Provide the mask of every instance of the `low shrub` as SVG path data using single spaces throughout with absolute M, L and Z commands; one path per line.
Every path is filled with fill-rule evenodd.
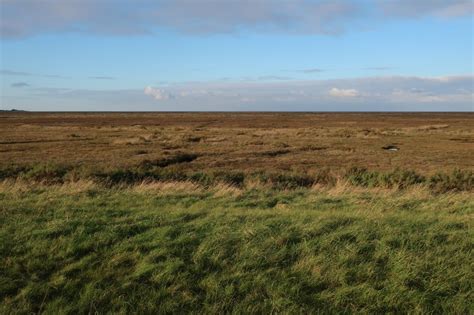
M 218 181 L 238 187 L 242 187 L 244 183 L 245 178 L 245 174 L 242 172 L 236 172 L 230 171 L 232 172 L 226 172 L 222 171 L 214 174 L 214 181 Z
M 308 175 L 290 174 L 282 174 L 284 173 L 276 174 L 267 174 L 261 173 L 259 179 L 264 183 L 269 184 L 276 189 L 295 189 L 302 188 L 306 187 L 306 188 L 310 187 L 315 183 L 314 178 Z
M 216 172 L 207 173 L 201 172 L 192 173 L 187 175 L 187 179 L 193 182 L 200 184 L 204 186 L 210 186 L 217 183 L 222 182 L 234 186 L 238 187 L 242 187 L 244 183 L 245 179 L 245 175 L 243 172 L 233 171 L 220 171 Z
M 198 173 L 194 173 L 189 176 L 189 179 L 194 182 L 205 186 L 210 186 L 213 182 L 213 178 L 210 174 L 201 172 L 196 172 Z
M 463 171 L 456 169 L 450 174 L 442 173 L 438 173 L 430 177 L 429 182 L 429 186 L 431 190 L 437 193 L 442 193 L 452 191 L 474 191 L 474 173 L 471 171 Z
M 393 171 L 385 173 L 374 171 L 370 171 L 365 168 L 353 167 L 346 172 L 345 177 L 352 185 L 366 187 L 374 187 L 393 188 L 404 189 L 412 185 L 424 183 L 426 182 L 426 178 L 410 170 L 403 170 L 397 169 Z
M 173 168 L 166 168 L 168 169 L 164 169 L 154 170 L 154 171 L 150 173 L 151 177 L 155 179 L 155 180 L 168 181 L 185 181 L 189 180 L 189 175 L 184 172 L 184 171 Z
M 95 169 L 83 166 L 66 166 L 49 163 L 26 166 L 4 166 L 0 168 L 0 180 L 11 179 L 19 179 L 52 184 L 77 181 L 82 179 L 93 180 L 110 186 L 122 184 L 133 184 L 145 181 L 191 181 L 203 186 L 209 187 L 218 183 L 225 183 L 242 189 L 247 178 L 253 178 L 277 190 L 307 188 L 317 184 L 325 186 L 333 186 L 340 177 L 325 169 L 307 174 L 297 173 L 267 173 L 263 172 L 247 173 L 240 171 L 226 170 L 216 171 L 186 172 L 177 164 L 189 162 L 197 158 L 197 154 L 189 154 L 185 153 L 153 162 L 145 161 L 139 165 L 126 168 Z M 403 189 L 415 185 L 427 185 L 434 193 L 441 193 L 453 191 L 474 191 L 474 173 L 470 171 L 456 170 L 450 173 L 438 173 L 430 177 L 426 177 L 411 170 L 396 169 L 389 172 L 372 171 L 365 168 L 352 167 L 341 176 L 352 185 L 371 188 L 376 187 Z
M 129 169 L 116 169 L 112 170 L 103 172 L 99 172 L 92 174 L 93 178 L 97 179 L 101 182 L 110 185 L 127 184 L 131 184 L 140 182 L 145 181 L 146 177 L 145 173 Z
M 370 171 L 365 168 L 356 167 L 352 167 L 346 172 L 345 177 L 352 185 L 358 186 L 369 187 L 373 187 L 377 186 L 378 182 L 379 173 Z
M 163 169 L 145 170 L 141 168 L 135 168 L 137 169 L 130 168 L 132 169 L 118 169 L 110 170 L 103 172 L 94 173 L 92 177 L 97 179 L 100 181 L 110 185 L 123 184 L 130 184 L 139 183 L 145 181 L 183 181 L 188 180 L 188 176 L 183 172 L 179 170 L 173 169 Z
M 332 174 L 328 169 L 323 169 L 319 171 L 312 175 L 313 179 L 313 184 L 318 184 L 326 186 L 333 186 L 335 185 L 337 181 L 337 177 Z
M 378 179 L 378 186 L 389 188 L 393 188 L 404 189 L 410 186 L 423 183 L 427 180 L 422 176 L 411 170 L 403 170 L 397 169 L 393 171 L 388 173 L 383 173 L 379 174 Z
M 50 163 L 44 164 L 37 164 L 25 170 L 21 173 L 19 177 L 26 180 L 38 181 L 51 184 L 64 182 L 64 176 L 72 169 L 69 167 L 63 166 Z
M 24 166 L 20 166 L 9 165 L 5 166 L 0 167 L 0 180 L 12 178 L 16 178 L 20 176 L 20 174 L 24 173 L 28 168 Z
M 147 169 L 149 169 L 155 167 L 165 167 L 176 164 L 191 162 L 195 160 L 198 156 L 197 154 L 189 153 L 179 153 L 175 155 L 170 157 L 169 157 L 151 161 L 149 160 L 145 160 L 141 162 L 140 167 Z

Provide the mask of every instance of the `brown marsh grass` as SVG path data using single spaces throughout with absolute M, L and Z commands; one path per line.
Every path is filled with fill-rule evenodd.
M 33 164 L 46 161 L 64 165 L 125 168 L 141 164 L 145 161 L 161 160 L 181 154 L 194 154 L 198 157 L 192 161 L 173 166 L 188 171 L 230 170 L 253 171 L 289 171 L 303 173 L 329 168 L 335 172 L 356 166 L 372 170 L 411 169 L 426 175 L 455 168 L 474 170 L 474 113 L 248 113 L 6 113 L 0 113 L 0 165 L 14 164 L 19 165 Z M 388 145 L 396 145 L 400 150 L 394 153 L 381 148 Z

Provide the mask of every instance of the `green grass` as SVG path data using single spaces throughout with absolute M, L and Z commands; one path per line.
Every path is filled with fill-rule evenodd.
M 472 286 L 474 279 L 472 269 L 474 201 L 469 193 L 433 194 L 414 190 L 382 192 L 366 189 L 342 192 L 323 190 L 298 189 L 287 191 L 268 189 L 247 189 L 236 193 L 202 189 L 186 193 L 175 191 L 160 192 L 142 189 L 94 186 L 74 192 L 57 186 L 39 186 L 16 190 L 3 188 L 0 192 L 0 313 L 51 313 L 207 313 L 216 314 L 229 313 L 403 313 L 466 314 L 474 309 Z

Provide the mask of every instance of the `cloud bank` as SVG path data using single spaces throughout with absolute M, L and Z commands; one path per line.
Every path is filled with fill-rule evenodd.
M 217 0 L 192 1 L 188 0 L 99 0 L 95 1 L 53 0 L 0 0 L 1 11 L 0 32 L 2 38 L 19 38 L 48 33 L 69 32 L 122 35 L 149 34 L 158 28 L 172 30 L 189 34 L 214 34 L 244 31 L 263 32 L 281 32 L 293 34 L 317 34 L 332 35 L 339 34 L 349 29 L 353 30 L 365 27 L 368 20 L 379 24 L 388 19 L 405 18 L 417 18 L 425 16 L 433 16 L 448 18 L 472 15 L 474 8 L 471 0 L 406 0 L 389 1 L 369 0 L 364 1 L 352 0 L 231 0 L 227 1 Z
M 228 110 L 270 110 L 274 108 L 290 108 L 294 110 L 307 110 L 311 111 L 328 110 L 350 110 L 359 111 L 382 110 L 439 110 L 450 111 L 455 110 L 472 111 L 474 102 L 472 88 L 474 81 L 474 76 L 416 77 L 391 76 L 383 77 L 372 77 L 352 79 L 273 82 L 200 82 L 181 84 L 177 84 L 164 87 L 145 87 L 145 94 L 153 97 L 155 101 L 159 104 L 157 108 L 171 106 L 187 108 L 191 106 L 200 106 L 207 107 L 211 105 Z
M 428 77 L 386 76 L 349 79 L 298 81 L 271 81 L 267 82 L 255 81 L 232 81 L 194 82 L 161 86 L 148 86 L 143 89 L 111 90 L 96 90 L 61 88 L 35 88 L 21 89 L 21 98 L 14 94 L 4 94 L 1 102 L 12 107 L 28 110 L 71 111 L 83 110 L 98 111 L 286 111 L 458 111 L 474 111 L 474 95 L 472 89 L 474 82 L 474 75 L 459 75 L 457 76 Z
M 433 15 L 447 18 L 468 15 L 472 15 L 474 8 L 474 4 L 472 0 L 399 0 L 395 1 L 380 1 L 382 10 L 386 16 L 419 17 L 426 15 Z

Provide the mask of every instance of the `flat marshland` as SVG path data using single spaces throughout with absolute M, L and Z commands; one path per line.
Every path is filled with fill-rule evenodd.
M 474 163 L 471 157 L 474 147 L 474 113 L 371 114 L 341 113 L 314 114 L 278 113 L 94 113 L 0 113 L 0 163 L 22 165 L 49 162 L 60 165 L 127 168 L 138 165 L 145 160 L 154 161 L 182 154 L 195 154 L 195 159 L 179 165 L 179 169 L 204 171 L 213 170 L 267 171 L 304 172 L 329 168 L 334 171 L 344 170 L 352 166 L 363 167 L 373 170 L 409 169 L 424 173 L 432 173 L 456 168 L 474 170 Z M 395 154 L 381 148 L 388 145 L 397 145 L 401 150 Z
M 280 113 L 0 113 L 0 276 L 1 313 L 349 313 L 411 313 L 468 314 L 474 309 L 473 286 L 474 143 L 474 115 L 470 113 L 420 114 Z

